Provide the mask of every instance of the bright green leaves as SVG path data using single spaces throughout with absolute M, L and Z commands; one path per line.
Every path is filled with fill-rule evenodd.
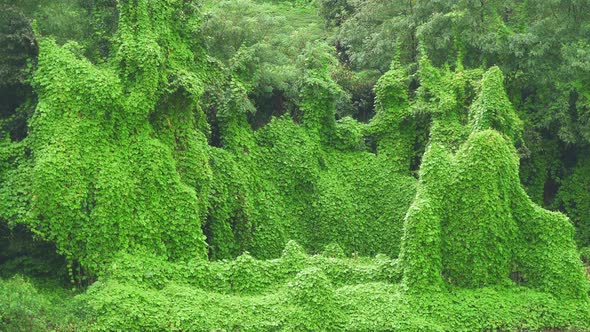
M 156 254 L 172 259 L 204 258 L 206 247 L 201 227 L 206 211 L 210 177 L 207 140 L 205 136 L 204 116 L 197 103 L 204 89 L 198 74 L 188 67 L 195 59 L 188 42 L 182 40 L 172 17 L 182 5 L 176 1 L 156 3 L 141 1 L 120 3 L 120 28 L 117 38 L 115 62 L 97 67 L 77 54 L 75 43 L 59 47 L 50 39 L 42 41 L 38 69 L 35 78 L 39 99 L 38 109 L 31 123 L 31 140 L 34 153 L 34 165 L 32 171 L 32 219 L 26 222 L 38 234 L 56 244 L 58 251 L 70 261 L 78 261 L 91 274 L 97 273 L 120 251 L 146 248 Z
M 491 67 L 483 76 L 480 85 L 478 96 L 473 103 L 469 112 L 470 120 L 470 125 L 474 132 L 489 129 L 493 129 L 505 135 L 510 140 L 514 142 L 520 139 L 522 130 L 522 123 L 516 114 L 506 94 L 503 83 L 504 77 L 501 71 L 498 67 Z
M 93 66 L 87 59 L 83 58 L 71 51 L 76 49 L 76 43 L 72 42 L 60 47 L 51 39 L 45 39 L 40 43 L 41 50 L 38 67 L 34 81 L 36 92 L 47 97 L 41 100 L 40 113 L 46 108 L 62 108 L 38 117 L 37 121 L 55 121 L 51 117 L 57 117 L 69 111 L 75 111 L 85 118 L 95 121 L 102 121 L 101 125 L 106 134 L 113 134 L 114 120 L 120 118 L 119 114 L 122 110 L 122 95 L 121 82 L 115 73 L 109 68 L 101 68 Z M 104 121 L 108 119 L 112 122 Z
M 415 180 L 410 176 L 399 174 L 392 168 L 390 163 L 367 152 L 357 151 L 364 147 L 361 124 L 352 119 L 340 121 L 336 126 L 336 134 L 331 143 L 334 147 L 321 143 L 315 131 L 294 123 L 291 118 L 284 116 L 255 131 L 255 144 L 247 150 L 212 149 L 211 162 L 213 173 L 209 213 L 210 217 L 205 227 L 212 257 L 217 259 L 235 257 L 245 250 L 260 258 L 269 258 L 278 256 L 288 239 L 295 239 L 314 252 L 322 251 L 324 245 L 333 242 L 340 244 L 346 253 L 356 252 L 362 255 L 373 255 L 381 252 L 394 256 L 398 253 L 402 219 L 415 190 Z
M 363 255 L 373 255 L 380 252 L 395 256 L 398 252 L 401 221 L 414 191 L 415 180 L 406 174 L 398 174 L 387 161 L 365 151 L 366 125 L 350 118 L 336 120 L 336 103 L 345 94 L 330 76 L 335 63 L 334 50 L 323 43 L 306 43 L 295 64 L 297 72 L 294 89 L 298 96 L 286 102 L 294 102 L 292 113 L 276 118 L 271 117 L 269 123 L 253 132 L 247 119 L 257 115 L 251 110 L 250 95 L 257 78 L 252 69 L 252 63 L 258 55 L 256 48 L 242 47 L 230 58 L 229 67 L 219 66 L 223 74 L 212 95 L 214 116 L 219 129 L 222 149 L 212 149 L 211 163 L 213 171 L 209 215 L 205 228 L 212 257 L 216 259 L 234 257 L 246 250 L 258 258 L 277 257 L 288 240 L 295 239 L 307 248 L 319 253 L 327 243 L 338 242 L 346 253 L 356 252 Z
M 375 86 L 376 101 L 375 104 L 376 109 L 375 114 L 369 125 L 369 132 L 377 139 L 377 154 L 391 161 L 397 171 L 403 174 L 407 174 L 410 168 L 410 163 L 414 152 L 415 132 L 415 123 L 412 118 L 412 113 L 409 103 L 408 90 L 408 77 L 404 70 L 397 62 L 393 62 L 390 70 L 381 77 Z
M 365 141 L 366 129 L 366 124 L 361 123 L 349 116 L 347 116 L 336 121 L 336 129 L 332 144 L 336 148 L 345 151 L 362 151 L 366 149 Z
M 511 191 L 513 186 L 518 184 L 518 162 L 509 144 L 494 131 L 484 131 L 471 135 L 458 151 L 454 165 L 454 180 L 451 186 L 455 196 L 446 196 L 448 219 L 441 222 L 442 238 L 443 275 L 449 283 L 464 287 L 478 287 L 487 285 L 506 284 L 510 275 L 518 230 L 517 222 L 512 217 Z
M 117 51 L 115 55 L 123 82 L 124 90 L 127 97 L 125 101 L 125 112 L 129 114 L 128 121 L 145 121 L 158 100 L 158 90 L 162 85 L 165 78 L 165 71 L 160 69 L 165 63 L 164 55 L 166 51 L 162 47 L 161 38 L 171 38 L 171 34 L 165 35 L 160 34 L 161 26 L 170 25 L 167 19 L 172 19 L 174 3 L 162 2 L 158 4 L 141 1 L 123 1 L 119 6 L 120 13 L 119 28 L 117 35 Z M 133 122 L 128 125 L 135 126 L 138 124 Z
M 502 73 L 494 66 L 483 75 L 477 95 L 470 108 L 469 118 L 470 136 L 462 142 L 459 135 L 449 144 L 449 128 L 459 128 L 461 133 L 467 130 L 458 102 L 460 94 L 453 94 L 454 80 L 448 71 L 445 75 L 427 62 L 421 77 L 426 80 L 421 97 L 429 97 L 436 101 L 443 113 L 434 113 L 430 145 L 423 158 L 417 195 L 406 217 L 400 264 L 404 271 L 404 284 L 414 291 L 437 289 L 444 284 L 469 288 L 476 288 L 494 285 L 503 286 L 516 283 L 561 297 L 583 298 L 587 296 L 587 286 L 572 237 L 574 229 L 565 216 L 544 210 L 532 203 L 520 186 L 518 167 L 519 162 L 513 140 L 520 137 L 520 122 L 505 94 Z M 443 90 L 442 82 L 447 82 L 451 92 Z M 463 73 L 459 72 L 453 75 L 460 79 Z
M 342 329 L 344 325 L 344 316 L 341 310 L 337 306 L 335 293 L 329 279 L 326 276 L 319 268 L 309 268 L 302 271 L 296 275 L 293 281 L 288 284 L 288 303 L 292 303 L 299 306 L 303 309 L 301 313 L 291 318 L 295 329 L 308 331 L 336 329 Z
M 468 83 L 463 71 L 460 68 L 453 72 L 448 67 L 440 69 L 435 67 L 430 61 L 427 56 L 423 54 L 418 72 L 420 80 L 420 86 L 416 91 L 417 99 L 413 107 L 419 112 L 425 112 L 431 115 L 433 120 L 430 130 L 430 135 L 431 141 L 435 141 L 445 145 L 447 148 L 456 149 L 461 142 L 466 138 L 467 132 L 464 126 L 466 115 L 464 111 L 465 95 L 465 89 Z
M 304 126 L 322 136 L 323 141 L 329 140 L 334 133 L 335 121 L 335 104 L 339 94 L 344 93 L 338 84 L 334 82 L 330 75 L 330 70 L 334 63 L 334 58 L 330 53 L 332 50 L 325 45 L 318 43 L 313 44 L 308 44 L 298 59 L 298 65 L 302 69 L 303 75 L 302 79 L 299 83 L 299 97 L 296 103 L 303 114 L 302 122 Z
M 333 257 L 327 254 L 310 256 L 294 243 L 289 243 L 280 258 L 269 260 L 259 260 L 245 254 L 232 261 L 224 260 L 210 263 L 194 260 L 176 264 L 142 252 L 119 256 L 109 268 L 107 274 L 89 288 L 87 294 L 79 297 L 87 315 L 91 330 L 211 330 L 220 329 L 248 331 L 272 330 L 287 331 L 349 330 L 354 331 L 410 331 L 419 330 L 438 331 L 492 329 L 515 330 L 526 328 L 540 330 L 550 327 L 561 329 L 588 329 L 590 323 L 587 302 L 560 298 L 524 287 L 488 287 L 477 289 L 454 289 L 449 292 L 423 292 L 416 294 L 405 292 L 396 284 L 400 277 L 396 261 L 382 256 L 373 259 L 354 257 Z

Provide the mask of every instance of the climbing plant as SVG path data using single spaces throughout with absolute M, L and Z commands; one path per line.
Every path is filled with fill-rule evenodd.
M 494 285 L 508 285 L 516 283 L 561 297 L 583 298 L 587 296 L 587 285 L 573 239 L 573 226 L 564 215 L 544 210 L 531 201 L 519 184 L 518 159 L 513 139 L 519 136 L 520 124 L 503 90 L 503 76 L 498 68 L 492 67 L 483 76 L 479 83 L 478 94 L 470 110 L 471 135 L 458 148 L 456 153 L 436 139 L 437 132 L 431 132 L 431 143 L 423 159 L 417 195 L 406 217 L 401 257 L 405 285 L 411 290 L 443 289 L 454 286 L 472 288 Z
M 533 115 L 527 105 L 510 102 L 520 97 L 504 85 L 519 79 L 491 64 L 505 53 L 486 44 L 484 49 L 474 50 L 488 38 L 501 45 L 515 26 L 495 4 L 458 3 L 451 12 L 447 3 L 398 3 L 394 9 L 388 1 L 320 1 L 319 6 L 329 25 L 347 30 L 333 47 L 312 31 L 318 28 L 313 1 L 253 1 L 136 0 L 79 2 L 70 0 L 68 14 L 92 25 L 81 34 L 94 34 L 81 42 L 67 41 L 67 21 L 34 29 L 18 9 L 0 17 L 19 29 L 14 33 L 0 29 L 0 39 L 18 42 L 3 50 L 11 83 L 33 88 L 1 117 L 6 129 L 17 119 L 27 125 L 0 133 L 0 279 L 0 299 L 0 329 L 113 330 L 307 330 L 404 331 L 589 329 L 588 284 L 579 256 L 587 263 L 587 250 L 576 250 L 573 225 L 565 215 L 543 209 L 538 202 L 568 211 L 577 227 L 577 243 L 586 246 L 585 193 L 587 160 L 577 157 L 553 163 L 538 157 L 545 150 L 557 159 L 585 151 L 576 147 L 561 152 L 559 142 L 525 126 Z M 563 138 L 584 136 L 585 79 L 579 78 L 559 88 L 561 93 L 575 86 L 569 96 L 570 113 L 580 115 L 581 126 L 561 126 Z M 583 43 L 562 48 L 572 68 L 584 69 Z M 358 31 L 380 30 L 361 41 L 349 22 L 363 22 Z M 388 44 L 372 54 L 356 46 Z M 469 26 L 483 31 L 458 35 Z M 397 33 L 396 41 L 378 37 Z M 494 36 L 486 23 L 500 29 Z M 12 277 L 18 270 L 30 278 Z M 491 61 L 480 64 L 474 54 Z M 282 27 L 293 19 L 295 28 Z M 419 167 L 418 182 L 411 174 Z M 39 1 L 27 0 L 23 8 Z
M 26 221 L 37 234 L 56 243 L 59 252 L 72 261 L 79 261 L 85 269 L 94 274 L 120 250 L 144 247 L 173 259 L 204 257 L 206 246 L 200 229 L 205 213 L 209 176 L 208 151 L 203 125 L 203 116 L 196 104 L 203 88 L 194 56 L 198 53 L 183 31 L 194 19 L 183 21 L 182 11 L 189 10 L 182 2 L 163 2 L 157 5 L 145 1 L 121 2 L 119 28 L 114 46 L 116 55 L 108 64 L 96 65 L 81 56 L 76 43 L 69 43 L 60 48 L 50 37 L 42 40 L 38 69 L 35 75 L 35 86 L 39 96 L 39 103 L 31 124 L 31 144 L 33 152 L 31 217 Z

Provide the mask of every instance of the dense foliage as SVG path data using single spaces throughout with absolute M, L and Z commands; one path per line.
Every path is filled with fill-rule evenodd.
M 442 128 L 431 133 L 431 142 L 423 158 L 418 191 L 406 217 L 401 264 L 404 268 L 404 283 L 410 290 L 435 289 L 446 284 L 469 288 L 516 283 L 561 297 L 587 298 L 588 287 L 573 239 L 574 228 L 564 215 L 544 210 L 532 202 L 521 187 L 518 174 L 518 161 L 513 139 L 519 135 L 520 123 L 502 87 L 503 77 L 498 67 L 492 67 L 483 75 L 478 87 L 478 94 L 469 111 L 469 137 L 452 150 L 457 141 L 440 140 L 435 136 L 451 132 L 459 127 L 452 116 L 445 114 L 435 116 L 433 128 Z M 436 96 L 436 86 L 445 81 L 437 75 L 431 75 L 435 68 L 428 68 L 431 73 L 423 73 L 423 87 Z M 441 102 L 455 104 L 453 100 L 440 97 Z M 459 72 L 445 74 L 461 76 Z M 441 129 L 450 126 L 450 130 Z
M 548 3 L 483 1 L 286 0 L 162 1 L 140 0 L 27 0 L 17 4 L 0 0 L 0 96 L 0 183 L 0 330 L 183 330 L 352 330 L 356 331 L 590 329 L 589 283 L 583 264 L 589 264 L 590 228 L 590 182 L 587 132 L 588 36 L 590 25 L 587 1 L 561 1 Z
M 588 153 L 588 99 L 588 87 L 590 76 L 590 43 L 590 2 L 583 0 L 561 1 L 422 1 L 381 0 L 318 0 L 320 12 L 328 25 L 335 30 L 333 44 L 338 48 L 341 61 L 358 72 L 373 70 L 386 71 L 394 58 L 413 74 L 417 74 L 421 53 L 426 53 L 433 64 L 438 67 L 461 65 L 467 69 L 478 69 L 498 66 L 504 73 L 508 96 L 524 123 L 523 139 L 526 143 L 521 152 L 521 170 L 523 184 L 535 202 L 560 211 L 572 210 L 572 197 L 577 195 L 570 184 L 588 161 L 584 156 Z M 577 227 L 577 243 L 582 246 L 590 245 L 590 234 L 585 231 L 590 223 L 589 213 L 574 213 L 570 215 Z M 371 113 L 366 109 L 359 109 L 359 113 Z M 412 84 L 412 91 L 418 89 L 418 85 Z

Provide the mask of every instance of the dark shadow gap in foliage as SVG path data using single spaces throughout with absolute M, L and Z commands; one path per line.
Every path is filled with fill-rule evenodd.
M 67 264 L 65 258 L 56 252 L 56 248 L 54 244 L 37 239 L 24 225 L 18 225 L 11 229 L 7 224 L 0 222 L 0 277 L 5 278 L 9 278 L 17 274 L 35 278 L 47 278 L 55 280 L 61 280 L 65 285 L 68 281 L 67 274 Z
M 280 117 L 288 112 L 288 109 L 292 108 L 288 99 L 284 94 L 284 93 L 278 90 L 273 90 L 273 92 L 269 94 L 264 94 L 257 96 L 249 96 L 254 102 L 256 112 L 247 114 L 248 121 L 252 129 L 256 130 L 263 127 L 271 121 L 272 117 Z

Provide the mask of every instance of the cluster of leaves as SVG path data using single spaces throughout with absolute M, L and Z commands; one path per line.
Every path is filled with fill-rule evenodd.
M 448 292 L 409 294 L 395 284 L 402 276 L 397 261 L 381 256 L 374 258 L 347 258 L 337 246 L 329 245 L 321 255 L 309 256 L 298 246 L 291 241 L 279 259 L 259 260 L 245 254 L 232 261 L 213 262 L 193 261 L 182 264 L 171 264 L 158 257 L 139 252 L 118 257 L 104 276 L 79 298 L 89 314 L 88 328 L 99 331 L 135 329 L 149 331 L 164 330 L 212 330 L 216 329 L 254 331 L 266 330 L 285 331 L 310 331 L 327 330 L 360 331 L 421 330 L 434 331 L 496 329 L 506 330 L 527 329 L 587 329 L 590 316 L 585 301 L 561 299 L 525 288 L 487 287 L 475 290 L 455 290 Z
M 576 235 L 576 239 L 579 245 L 583 247 L 590 246 L 590 211 L 590 207 L 589 203 L 590 197 L 590 163 L 587 158 L 583 157 L 578 160 L 576 167 L 572 168 L 572 173 L 564 179 L 553 204 L 565 211 L 569 217 L 573 220 L 577 230 Z
M 77 0 L 62 0 L 58 1 L 44 0 L 21 0 L 17 2 L 9 0 L 0 0 L 1 5 L 20 11 L 28 20 L 35 20 L 36 33 L 48 36 L 52 35 L 61 44 L 71 40 L 78 41 L 89 57 L 98 61 L 103 60 L 110 52 L 110 42 L 117 28 L 118 16 L 117 0 L 95 0 L 91 1 Z M 13 11 L 5 13 L 14 17 Z
M 486 287 L 474 290 L 455 289 L 449 292 L 410 294 L 395 284 L 402 276 L 398 262 L 382 255 L 372 258 L 346 257 L 337 245 L 329 244 L 321 255 L 309 256 L 295 243 L 289 242 L 279 259 L 258 260 L 246 254 L 233 261 L 208 262 L 193 260 L 181 264 L 171 263 L 165 258 L 143 251 L 118 255 L 102 276 L 84 294 L 72 299 L 72 292 L 47 291 L 19 278 L 0 280 L 0 328 L 13 331 L 44 331 L 50 329 L 61 331 L 89 330 L 94 331 L 127 330 L 157 331 L 162 330 L 214 330 L 218 329 L 252 331 L 268 330 L 279 331 L 311 331 L 324 330 L 363 331 L 418 330 L 441 331 L 455 330 L 462 331 L 491 329 L 510 330 L 527 329 L 532 330 L 549 329 L 588 330 L 590 318 L 586 302 L 560 298 L 525 288 Z
M 240 119 L 223 119 L 221 124 L 224 149 L 212 148 L 211 161 L 213 171 L 209 215 L 205 227 L 212 258 L 231 258 L 247 250 L 257 257 L 276 257 L 289 239 L 298 239 L 308 250 L 317 251 L 330 242 L 337 242 L 349 253 L 356 252 L 362 255 L 373 255 L 379 252 L 397 256 L 403 216 L 414 193 L 415 180 L 408 175 L 409 169 L 392 168 L 388 159 L 364 151 L 363 127 L 353 119 L 338 122 L 334 121 L 334 102 L 329 97 L 329 85 L 315 75 L 310 89 L 301 95 L 303 124 L 298 125 L 287 115 L 274 120 L 253 134 L 243 114 Z M 310 96 L 316 95 L 320 89 L 325 89 L 326 100 L 312 100 Z
M 440 102 L 438 109 L 445 109 L 444 105 L 450 105 L 449 112 L 433 115 L 434 121 L 430 144 L 423 158 L 417 195 L 406 216 L 400 263 L 404 270 L 404 284 L 412 291 L 443 289 L 455 286 L 470 288 L 495 285 L 504 286 L 515 283 L 564 298 L 587 298 L 588 287 L 573 239 L 574 229 L 569 220 L 562 214 L 544 210 L 531 201 L 520 185 L 518 169 L 518 157 L 513 142 L 519 135 L 521 125 L 504 91 L 502 72 L 496 67 L 492 67 L 483 76 L 477 87 L 478 94 L 470 108 L 467 127 L 471 132 L 463 143 L 459 140 L 437 139 L 437 135 L 448 135 L 462 123 L 448 113 L 462 113 L 452 94 L 444 93 L 441 84 L 447 85 L 441 74 L 435 75 L 423 74 L 424 84 L 434 99 Z M 430 71 L 438 69 L 425 67 Z M 445 130 L 449 125 L 452 131 Z
M 74 292 L 61 290 L 53 285 L 51 292 L 18 276 L 7 280 L 0 280 L 0 329 L 5 331 L 76 331 L 84 325 L 83 320 L 84 315 L 82 311 L 85 307 L 83 303 L 73 298 Z
M 445 330 L 589 328 L 588 286 L 573 239 L 574 228 L 564 215 L 542 209 L 531 201 L 520 184 L 517 145 L 525 155 L 528 137 L 504 87 L 501 68 L 481 69 L 506 57 L 496 46 L 517 35 L 496 2 L 357 1 L 319 1 L 320 10 L 339 31 L 336 48 L 351 67 L 339 65 L 333 48 L 311 37 L 322 33 L 308 1 L 223 1 L 219 2 L 128 0 L 115 3 L 106 0 L 88 3 L 67 0 L 74 16 L 92 22 L 87 44 L 42 38 L 34 83 L 38 100 L 28 136 L 21 141 L 6 137 L 0 144 L 0 234 L 28 235 L 0 247 L 0 263 L 19 265 L 40 277 L 56 272 L 48 268 L 32 269 L 21 253 L 30 233 L 51 243 L 67 260 L 70 275 L 94 284 L 76 301 L 90 315 L 78 326 L 94 330 L 386 330 Z M 31 329 L 62 325 L 30 284 L 19 279 L 0 281 L 0 296 L 10 305 L 0 308 L 0 324 Z M 585 164 L 582 160 L 556 199 L 584 225 Z M 374 117 L 365 124 L 343 114 L 360 115 L 352 107 L 374 108 Z M 428 138 L 417 185 L 410 172 Z M 583 46 L 564 51 L 576 65 L 583 66 Z M 35 54 L 16 44 L 18 68 Z M 26 41 L 33 41 L 30 26 L 22 18 L 15 21 Z M 395 59 L 380 80 L 376 74 L 395 54 Z M 376 82 L 374 91 L 368 94 L 364 77 Z M 540 10 L 529 2 L 509 8 Z M 18 289 L 16 300 L 1 287 Z M 516 79 L 509 68 L 509 93 Z M 310 257 L 292 238 L 310 252 L 324 254 Z M 458 38 L 456 31 L 475 30 Z M 535 185 L 536 197 L 547 195 Z M 62 31 L 47 25 L 42 31 Z M 539 162 L 541 172 L 551 168 Z M 83 8 L 92 16 L 79 15 Z M 374 53 L 364 53 L 370 44 Z M 290 20 L 294 28 L 283 27 Z
M 590 2 L 579 1 L 530 2 L 477 1 L 319 0 L 319 11 L 328 26 L 334 27 L 333 43 L 338 49 L 341 62 L 353 69 L 356 74 L 372 70 L 387 71 L 390 62 L 397 57 L 400 64 L 412 74 L 417 73 L 422 53 L 426 53 L 436 67 L 453 66 L 458 58 L 467 69 L 489 68 L 494 65 L 500 67 L 505 74 L 507 93 L 523 122 L 523 140 L 527 145 L 522 151 L 521 178 L 527 191 L 537 203 L 569 213 L 577 225 L 588 225 L 588 214 L 572 212 L 572 205 L 556 197 L 558 191 L 564 192 L 571 188 L 576 167 L 588 162 L 586 158 L 577 158 L 585 154 L 589 141 L 588 90 L 590 75 L 588 39 L 590 35 Z M 587 243 L 590 235 L 586 227 L 577 228 L 577 239 L 580 244 Z M 428 126 L 417 126 L 419 132 L 428 132 Z M 420 88 L 415 83 L 411 89 L 413 94 Z M 359 98 L 358 92 L 353 92 L 353 100 Z M 567 197 L 577 195 L 572 191 Z
M 3 220 L 26 225 L 39 237 L 55 244 L 58 252 L 70 262 L 70 274 L 95 276 L 118 252 L 145 248 L 174 260 L 203 257 L 208 244 L 211 259 L 232 258 L 247 250 L 257 257 L 277 257 L 289 239 L 296 239 L 314 252 L 331 242 L 338 242 L 347 253 L 398 255 L 403 215 L 414 193 L 415 180 L 408 175 L 408 167 L 390 168 L 388 159 L 367 152 L 364 144 L 365 126 L 350 118 L 336 122 L 336 107 L 343 92 L 329 75 L 336 62 L 329 47 L 321 43 L 304 43 L 290 65 L 298 75 L 288 79 L 294 116 L 285 116 L 254 132 L 248 120 L 255 110 L 249 94 L 260 88 L 261 76 L 252 71 L 260 46 L 248 46 L 248 38 L 242 39 L 231 58 L 218 60 L 206 56 L 193 34 L 216 25 L 215 14 L 204 24 L 195 4 L 180 1 L 156 5 L 140 1 L 118 4 L 120 17 L 109 60 L 95 64 L 84 56 L 84 47 L 72 41 L 60 46 L 51 38 L 43 38 L 34 84 L 39 100 L 36 112 L 30 121 L 31 133 L 23 144 L 6 143 L 2 176 L 8 186 L 3 186 Z M 209 122 L 217 126 L 221 147 L 208 146 Z M 205 244 L 201 225 L 209 241 Z M 269 6 L 247 2 L 251 6 Z
M 200 198 L 202 186 L 206 187 L 207 172 L 200 169 L 207 166 L 207 139 L 198 126 L 200 110 L 195 103 L 202 92 L 202 84 L 193 66 L 196 52 L 190 43 L 180 37 L 185 26 L 198 17 L 187 19 L 177 14 L 191 10 L 186 3 L 163 3 L 155 7 L 145 2 L 120 4 L 121 19 L 114 47 L 115 56 L 107 64 L 95 65 L 81 55 L 80 46 L 73 42 L 60 47 L 50 38 L 43 39 L 34 84 L 40 100 L 31 122 L 31 132 L 26 142 L 27 148 L 33 151 L 31 158 L 22 158 L 22 176 L 30 176 L 29 200 L 15 202 L 8 211 L 28 210 L 19 221 L 32 229 L 37 235 L 56 244 L 58 251 L 71 262 L 77 261 L 93 274 L 118 251 L 142 246 L 172 258 L 205 257 L 206 248 L 200 226 L 206 209 Z M 175 107 L 181 107 L 184 113 L 174 113 Z

